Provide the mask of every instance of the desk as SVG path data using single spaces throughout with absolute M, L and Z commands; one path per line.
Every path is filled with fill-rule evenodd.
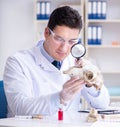
M 64 120 L 62 121 L 58 121 L 57 118 L 57 114 L 51 117 L 46 117 L 42 119 L 28 119 L 12 118 L 0 119 L 0 127 L 120 127 L 120 122 L 115 122 L 107 121 L 109 122 L 104 121 L 100 121 L 100 120 L 94 123 L 90 123 L 86 122 L 86 118 L 88 114 L 86 113 L 70 112 L 64 112 Z
M 87 114 L 86 113 L 82 114 L 84 113 L 72 112 L 64 112 L 64 120 L 62 121 L 58 121 L 57 118 L 57 114 L 51 117 L 46 117 L 42 119 L 28 119 L 12 118 L 0 119 L 0 127 L 89 127 L 93 124 L 92 123 L 88 123 L 86 122 L 86 118 Z

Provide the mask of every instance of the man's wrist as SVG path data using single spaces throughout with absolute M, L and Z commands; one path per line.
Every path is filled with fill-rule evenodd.
M 63 104 L 65 107 L 67 104 L 67 103 L 61 96 L 60 99 L 60 104 Z
M 62 90 L 59 95 L 60 99 L 60 104 L 64 105 L 65 107 L 67 105 L 67 101 L 66 101 L 63 99 Z

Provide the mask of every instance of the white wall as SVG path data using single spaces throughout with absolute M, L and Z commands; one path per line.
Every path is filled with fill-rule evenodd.
M 19 50 L 28 48 L 35 44 L 34 39 L 34 17 L 35 19 L 34 10 L 34 0 L 0 0 L 0 80 L 3 79 L 3 73 L 5 64 L 7 57 L 14 53 L 15 52 Z

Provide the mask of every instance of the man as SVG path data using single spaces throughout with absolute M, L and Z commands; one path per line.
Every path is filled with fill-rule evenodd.
M 109 103 L 109 95 L 107 90 L 104 84 L 101 89 L 97 91 L 91 84 L 84 85 L 86 84 L 84 80 L 81 80 L 77 77 L 70 78 L 62 72 L 75 64 L 80 64 L 84 63 L 84 60 L 80 60 L 76 63 L 74 58 L 70 54 L 71 47 L 79 41 L 79 35 L 82 28 L 82 22 L 81 17 L 77 11 L 67 6 L 63 6 L 54 10 L 51 15 L 47 26 L 45 29 L 44 34 L 45 40 L 39 42 L 36 46 L 29 50 L 17 52 L 16 54 L 8 58 L 6 64 L 4 73 L 4 77 L 5 91 L 8 103 L 8 117 L 16 115 L 31 115 L 36 114 L 51 115 L 57 112 L 62 105 L 63 110 L 73 110 L 78 111 L 80 106 L 80 96 L 83 95 L 84 97 L 91 106 L 95 108 L 105 108 Z M 54 60 L 59 61 L 61 65 L 58 70 L 54 65 Z

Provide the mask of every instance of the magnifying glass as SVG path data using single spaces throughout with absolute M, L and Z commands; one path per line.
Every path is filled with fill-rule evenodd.
M 86 48 L 81 44 L 76 44 L 71 47 L 71 52 L 72 56 L 78 60 L 85 55 L 86 51 Z

